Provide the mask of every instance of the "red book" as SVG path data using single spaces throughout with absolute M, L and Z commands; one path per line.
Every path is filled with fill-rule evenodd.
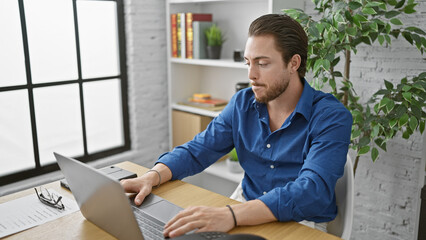
M 178 58 L 177 49 L 177 14 L 171 14 L 171 43 L 172 57 Z
M 192 59 L 194 55 L 193 54 L 193 42 L 194 38 L 193 25 L 193 21 L 212 21 L 212 14 L 191 13 L 186 13 L 185 21 L 186 23 L 185 28 L 186 26 L 186 42 L 185 40 L 186 46 L 186 58 Z

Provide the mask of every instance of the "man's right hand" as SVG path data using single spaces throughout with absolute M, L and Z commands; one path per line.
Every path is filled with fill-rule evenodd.
M 146 196 L 147 196 L 151 193 L 153 186 L 157 186 L 170 180 L 172 176 L 172 171 L 165 165 L 161 163 L 155 165 L 152 169 L 156 171 L 149 171 L 137 178 L 121 180 L 120 182 L 127 193 L 135 193 L 137 194 L 134 201 L 137 206 L 141 205 Z M 157 175 L 160 174 L 161 178 Z
M 158 183 L 158 177 L 156 173 L 154 172 L 150 172 L 142 176 L 131 179 L 125 179 L 120 181 L 125 191 L 125 192 L 130 193 L 137 193 L 137 194 L 134 200 L 135 204 L 138 206 L 142 203 L 146 196 L 147 196 L 151 193 L 153 184 L 152 185 L 153 180 L 152 180 L 154 176 L 155 178 Z

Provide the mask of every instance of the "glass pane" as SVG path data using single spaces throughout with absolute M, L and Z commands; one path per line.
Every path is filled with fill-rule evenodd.
M 72 2 L 71 0 L 25 0 L 25 11 L 29 46 L 29 50 L 31 65 L 32 79 L 33 83 L 49 82 L 54 81 L 78 79 L 75 37 Z
M 57 152 L 67 156 L 81 156 L 84 152 L 82 133 L 81 111 L 80 108 L 79 89 L 77 84 L 66 85 L 51 87 L 47 87 L 34 89 L 34 96 L 38 139 L 40 155 L 40 161 L 42 165 L 49 163 L 55 162 L 53 152 Z
M 0 34 L 1 38 L 0 51 L 0 87 L 15 85 L 21 85 L 26 84 L 25 59 L 24 56 L 19 12 L 18 1 L 14 0 L 0 0 Z
M 116 3 L 113 1 L 77 1 L 77 7 L 79 31 L 82 72 L 83 78 L 89 78 L 109 76 L 115 76 L 119 74 L 119 65 L 117 24 L 116 7 Z
M 32 137 L 30 116 L 27 90 L 16 90 L 18 91 L 0 92 L 0 154 L 0 176 L 27 169 L 34 168 L 35 164 Z
M 124 145 L 121 99 L 121 93 L 120 82 L 117 78 L 112 80 L 84 83 L 83 88 L 84 89 L 85 109 L 87 139 L 88 150 L 89 154 L 97 151 Z

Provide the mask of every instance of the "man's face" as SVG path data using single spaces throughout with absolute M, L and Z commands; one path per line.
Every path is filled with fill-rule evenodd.
M 275 39 L 270 34 L 265 36 L 259 36 L 249 37 L 247 41 L 244 56 L 246 63 L 248 66 L 248 76 L 251 81 L 253 91 L 257 102 L 266 103 L 275 99 L 283 93 L 287 89 L 290 78 L 289 70 L 283 60 L 281 52 L 278 51 L 275 46 Z

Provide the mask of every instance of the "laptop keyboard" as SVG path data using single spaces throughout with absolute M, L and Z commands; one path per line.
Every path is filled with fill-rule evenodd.
M 164 226 L 165 224 L 147 214 L 136 207 L 132 206 L 136 219 L 138 222 L 140 228 L 145 239 L 164 239 L 163 232 Z

